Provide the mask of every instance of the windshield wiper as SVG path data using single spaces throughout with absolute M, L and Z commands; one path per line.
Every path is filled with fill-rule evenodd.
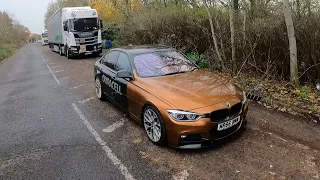
M 200 69 L 197 67 L 194 67 L 194 68 L 190 70 L 192 71 Z
M 162 75 L 164 76 L 177 74 L 184 73 L 188 71 L 182 71 L 180 72 L 174 72 Z

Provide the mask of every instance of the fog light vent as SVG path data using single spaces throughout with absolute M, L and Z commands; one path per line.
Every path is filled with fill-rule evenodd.
M 190 134 L 186 135 L 181 135 L 180 138 L 181 141 L 200 141 L 202 138 L 203 137 L 199 134 Z

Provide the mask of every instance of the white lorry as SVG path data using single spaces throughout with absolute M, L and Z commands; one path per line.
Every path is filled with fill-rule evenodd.
M 88 6 L 84 7 L 74 7 L 62 8 L 57 11 L 49 18 L 47 22 L 48 40 L 49 46 L 51 50 L 57 52 L 61 55 L 65 55 L 69 59 L 75 56 L 82 54 L 88 55 L 89 54 L 99 55 L 102 51 L 102 40 L 101 35 L 102 21 L 98 18 L 98 14 L 96 10 Z
M 48 45 L 48 37 L 47 30 L 44 30 L 41 35 L 41 42 L 43 46 L 46 45 Z

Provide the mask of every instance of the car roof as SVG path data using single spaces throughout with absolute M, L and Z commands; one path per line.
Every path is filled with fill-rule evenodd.
M 168 46 L 154 45 L 128 45 L 130 46 L 126 46 L 112 49 L 113 50 L 119 50 L 125 52 L 130 55 L 134 55 L 138 54 L 147 53 L 158 51 L 172 50 L 175 49 Z

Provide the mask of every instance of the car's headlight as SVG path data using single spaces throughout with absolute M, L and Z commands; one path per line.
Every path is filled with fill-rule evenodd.
M 179 110 L 167 110 L 168 114 L 174 119 L 178 121 L 196 121 L 202 117 L 204 116 L 204 115 L 191 112 Z
M 245 103 L 247 100 L 246 94 L 243 90 L 243 93 L 242 104 L 246 104 Z

